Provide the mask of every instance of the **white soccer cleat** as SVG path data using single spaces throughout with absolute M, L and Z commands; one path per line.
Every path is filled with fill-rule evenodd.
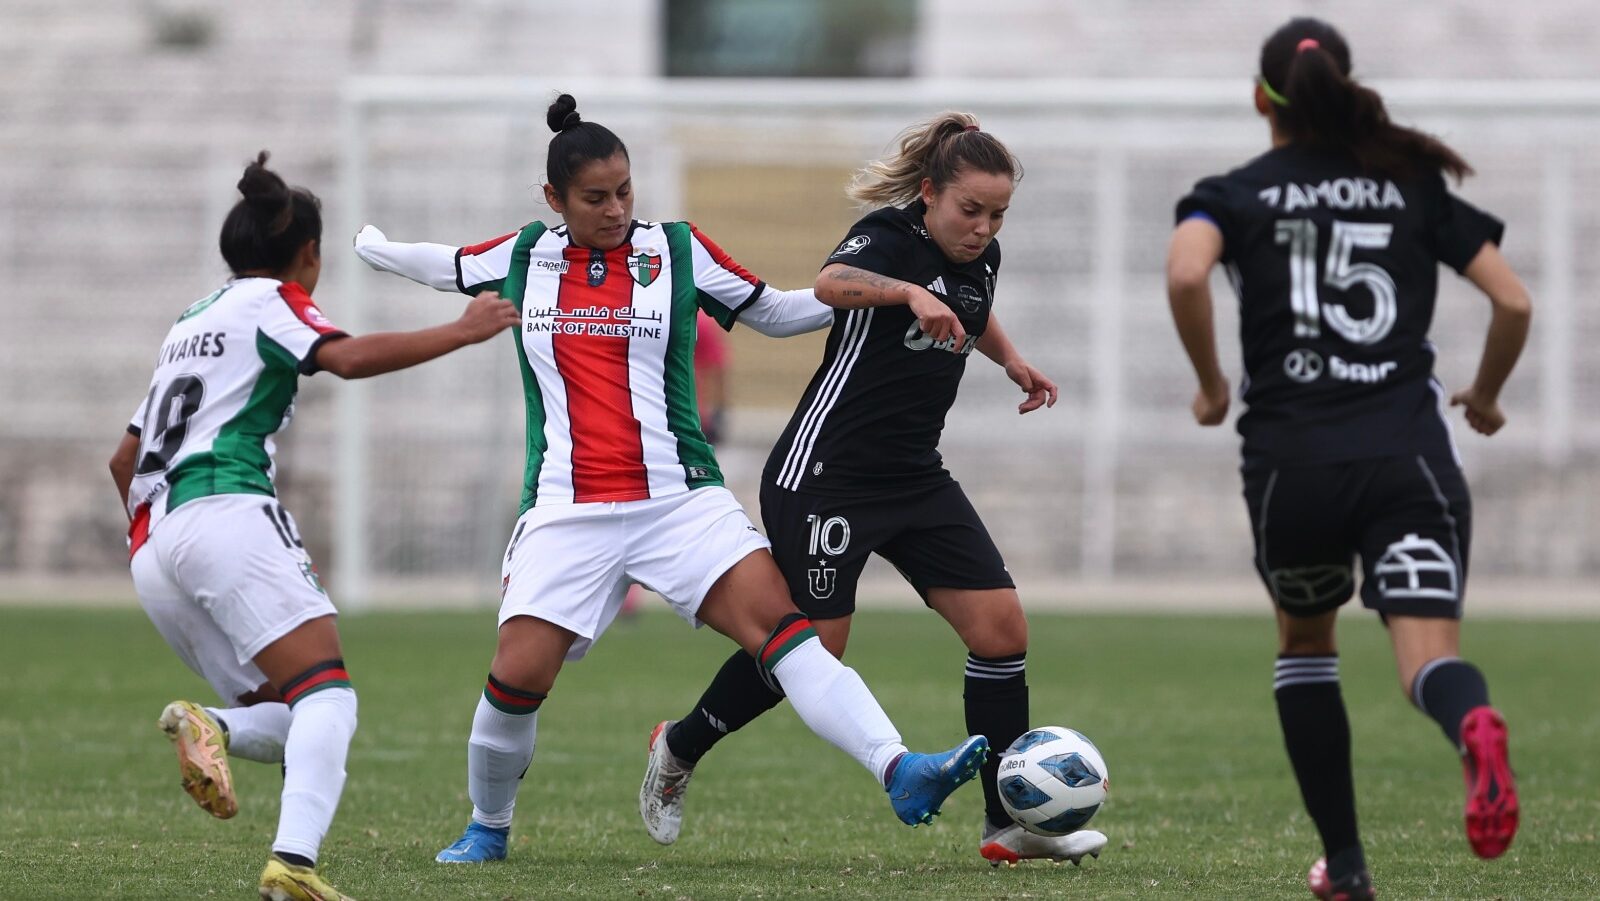
M 1075 865 L 1081 865 L 1081 860 L 1086 856 L 1097 858 L 1108 842 L 1104 833 L 1092 830 L 1080 830 L 1063 836 L 1049 837 L 1028 832 L 1019 825 L 997 828 L 985 822 L 979 853 L 995 867 L 1003 863 L 1014 865 L 1021 860 L 1046 859 L 1057 862 L 1070 861 Z
M 686 767 L 668 750 L 665 733 L 676 721 L 664 721 L 656 725 L 649 738 L 647 767 L 639 797 L 639 810 L 650 837 L 659 844 L 670 845 L 676 841 L 681 830 L 683 795 L 693 773 L 693 767 Z

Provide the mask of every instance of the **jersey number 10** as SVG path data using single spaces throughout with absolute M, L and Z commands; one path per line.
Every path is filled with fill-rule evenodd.
M 1380 250 L 1389 247 L 1393 229 L 1392 224 L 1334 221 L 1322 283 L 1341 291 L 1348 291 L 1361 283 L 1373 296 L 1373 312 L 1368 318 L 1355 318 L 1341 303 L 1319 301 L 1317 273 L 1318 226 L 1310 219 L 1277 220 L 1275 232 L 1276 244 L 1289 244 L 1291 287 L 1290 298 L 1296 338 L 1319 338 L 1323 321 L 1342 338 L 1355 344 L 1368 345 L 1381 341 L 1393 328 L 1397 315 L 1397 293 L 1393 277 L 1378 264 L 1352 262 L 1351 255 L 1356 248 Z

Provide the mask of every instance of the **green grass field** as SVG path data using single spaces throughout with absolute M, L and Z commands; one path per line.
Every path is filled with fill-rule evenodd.
M 539 748 L 521 795 L 510 860 L 480 867 L 444 868 L 431 859 L 466 823 L 464 742 L 493 641 L 492 613 L 351 615 L 343 625 L 347 655 L 362 709 L 342 807 L 322 852 L 323 866 L 334 883 L 360 899 L 711 898 L 809 896 L 861 898 L 1308 898 L 1301 880 L 1319 847 L 1288 772 L 1270 699 L 1273 629 L 1269 618 L 1034 617 L 1029 667 L 1035 723 L 1071 725 L 1094 738 L 1106 754 L 1115 790 L 1093 825 L 1112 837 L 1105 856 L 1080 868 L 1037 863 L 995 871 L 975 854 L 982 799 L 976 784 L 954 795 L 932 828 L 901 827 L 871 777 L 809 733 L 785 706 L 708 755 L 688 797 L 684 837 L 670 849 L 650 842 L 636 816 L 636 795 L 649 727 L 687 708 L 730 645 L 661 613 L 615 627 L 585 662 L 567 669 L 541 714 Z M 250 898 L 276 824 L 278 769 L 237 761 L 242 812 L 230 822 L 213 821 L 181 793 L 171 748 L 153 724 L 164 702 L 181 696 L 213 701 L 203 683 L 181 666 L 138 611 L 0 609 L 0 898 Z M 1600 726 L 1592 662 L 1600 623 L 1471 622 L 1466 651 L 1489 675 L 1496 704 L 1508 713 L 1523 802 L 1523 828 L 1509 854 L 1494 863 L 1472 858 L 1461 833 L 1459 768 L 1435 725 L 1409 707 L 1395 687 L 1385 637 L 1371 617 L 1356 615 L 1345 625 L 1342 672 L 1355 735 L 1360 811 L 1373 874 L 1385 898 L 1597 898 L 1600 894 Z M 963 734 L 960 699 L 963 648 L 931 613 L 861 614 L 852 637 L 851 658 L 915 748 L 946 747 Z

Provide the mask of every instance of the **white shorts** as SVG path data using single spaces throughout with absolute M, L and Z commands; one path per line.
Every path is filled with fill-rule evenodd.
M 192 500 L 161 519 L 129 564 L 136 590 L 145 611 L 164 638 L 190 668 L 205 678 L 228 705 L 268 681 L 251 660 L 263 649 L 304 622 L 337 612 L 322 588 L 292 518 L 274 497 L 229 493 Z
M 715 485 L 669 496 L 636 501 L 558 505 L 531 508 L 518 519 L 502 566 L 502 601 L 498 623 L 523 615 L 542 619 L 578 634 L 566 659 L 579 660 L 617 615 L 630 584 L 637 583 L 660 594 L 682 618 L 698 626 L 697 611 L 714 582 L 748 554 L 770 547 L 729 490 Z

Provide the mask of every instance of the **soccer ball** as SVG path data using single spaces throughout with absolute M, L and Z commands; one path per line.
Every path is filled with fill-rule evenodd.
M 1044 836 L 1060 836 L 1084 828 L 1107 797 L 1109 785 L 1108 771 L 1101 753 L 1087 737 L 1073 730 L 1054 726 L 1045 726 L 1028 731 L 1011 744 L 1003 753 L 998 767 L 997 784 L 1003 806 L 1013 819 L 1026 830 Z

